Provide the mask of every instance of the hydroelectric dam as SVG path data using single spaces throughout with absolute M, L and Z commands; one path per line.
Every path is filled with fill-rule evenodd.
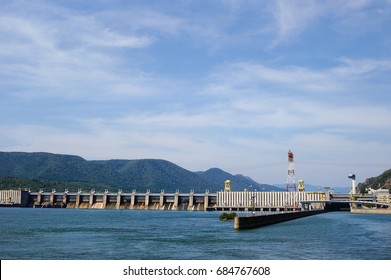
M 159 210 L 209 211 L 288 211 L 307 210 L 324 209 L 328 203 L 333 199 L 332 194 L 323 192 L 288 192 L 232 191 L 224 191 L 213 193 L 206 192 L 204 193 L 180 193 L 179 190 L 174 193 L 165 193 L 163 190 L 159 193 L 148 192 L 140 193 L 134 191 L 126 193 L 120 190 L 116 193 L 91 191 L 87 192 L 80 191 L 76 192 L 58 192 L 54 190 L 50 192 L 39 191 L 37 192 L 32 192 L 24 190 L 0 190 L 0 206 L 19 207 L 52 208 L 100 209 Z

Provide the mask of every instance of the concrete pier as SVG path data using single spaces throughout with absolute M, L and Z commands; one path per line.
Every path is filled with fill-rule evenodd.
M 95 201 L 94 200 L 94 192 L 92 192 L 90 193 L 89 204 L 89 208 L 92 208 Z
M 238 230 L 241 229 L 250 229 L 269 225 L 291 220 L 305 217 L 323 213 L 326 211 L 322 210 L 312 210 L 310 211 L 303 211 L 287 212 L 274 214 L 258 215 L 245 217 L 245 216 L 240 217 L 240 216 L 235 217 L 234 222 L 234 229 Z
M 67 192 L 64 192 L 63 197 L 62 204 L 63 202 L 63 207 L 65 207 L 67 205 L 68 201 L 67 196 Z
M 172 210 L 178 210 L 179 200 L 179 193 L 178 190 L 175 194 L 174 199 L 174 203 L 172 207 Z
M 108 195 L 107 197 L 107 192 L 104 192 L 103 197 L 102 208 L 105 209 L 107 205 Z
M 135 206 L 135 191 L 133 191 L 131 195 L 131 200 L 130 209 L 133 210 Z
M 55 200 L 55 194 L 53 191 L 50 196 L 50 202 L 49 200 L 50 204 L 50 205 L 54 205 L 56 201 Z
M 34 207 L 36 206 L 40 207 L 42 203 L 42 194 L 43 193 L 39 192 L 38 191 L 36 199 L 34 203 Z
M 121 205 L 121 194 L 120 191 L 117 195 L 116 208 L 116 209 L 120 209 Z
M 75 208 L 79 208 L 81 199 L 81 194 L 79 191 L 76 195 L 76 199 Z
M 206 194 L 205 192 L 204 205 L 204 210 L 206 211 L 208 209 L 209 205 L 209 192 L 207 192 Z
M 194 193 L 192 192 L 190 192 L 189 197 L 188 209 L 186 209 L 190 211 L 194 210 Z
M 163 209 L 165 204 L 165 198 L 163 190 L 160 194 L 159 201 L 159 209 Z

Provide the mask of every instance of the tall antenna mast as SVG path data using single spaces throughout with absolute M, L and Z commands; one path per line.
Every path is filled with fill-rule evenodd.
M 288 152 L 288 171 L 286 187 L 286 191 L 288 192 L 291 187 L 295 192 L 296 190 L 295 176 L 294 163 L 294 155 L 292 151 L 290 149 Z

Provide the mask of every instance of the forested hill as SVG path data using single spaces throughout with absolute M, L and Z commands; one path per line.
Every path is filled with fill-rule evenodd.
M 17 188 L 30 188 L 34 190 L 41 188 L 48 190 L 55 188 L 60 191 L 66 188 L 72 191 L 79 189 L 87 190 L 92 189 L 99 191 L 106 189 L 113 191 L 120 189 L 124 191 L 130 191 L 134 189 L 141 192 L 148 190 L 159 193 L 163 188 L 166 192 L 173 192 L 178 189 L 182 192 L 188 192 L 193 189 L 196 193 L 208 191 L 213 192 L 223 189 L 225 180 L 230 179 L 234 190 L 243 190 L 251 185 L 259 190 L 268 190 L 279 189 L 273 186 L 259 184 L 248 177 L 240 175 L 233 175 L 216 168 L 203 172 L 192 172 L 166 160 L 149 159 L 133 160 L 112 160 L 88 161 L 78 156 L 43 153 L 0 152 L 0 188 L 4 189 Z
M 391 189 L 391 168 L 380 175 L 376 177 L 367 178 L 364 183 L 359 183 L 358 186 L 360 188 L 360 192 L 370 188 L 375 189 L 383 188 L 387 189 Z
M 261 184 L 253 180 L 249 177 L 242 175 L 233 175 L 218 168 L 212 168 L 208 170 L 203 172 L 195 172 L 200 176 L 206 180 L 214 182 L 220 186 L 220 190 L 224 188 L 221 182 L 225 183 L 225 180 L 231 180 L 231 187 L 233 191 L 241 191 L 244 189 L 251 191 L 279 191 L 284 190 L 278 187 L 267 184 Z

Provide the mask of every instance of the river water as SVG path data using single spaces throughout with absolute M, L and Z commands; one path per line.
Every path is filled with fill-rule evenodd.
M 65 259 L 78 260 L 153 260 L 157 259 L 168 260 L 172 259 L 187 260 L 221 260 L 225 259 L 242 260 L 365 260 L 391 260 L 391 215 L 351 214 L 347 212 L 332 212 L 299 219 L 256 229 L 235 231 L 232 222 L 219 221 L 220 212 L 127 210 L 45 209 L 25 208 L 0 208 L 0 259 L 5 260 L 17 259 L 38 260 L 61 260 Z

